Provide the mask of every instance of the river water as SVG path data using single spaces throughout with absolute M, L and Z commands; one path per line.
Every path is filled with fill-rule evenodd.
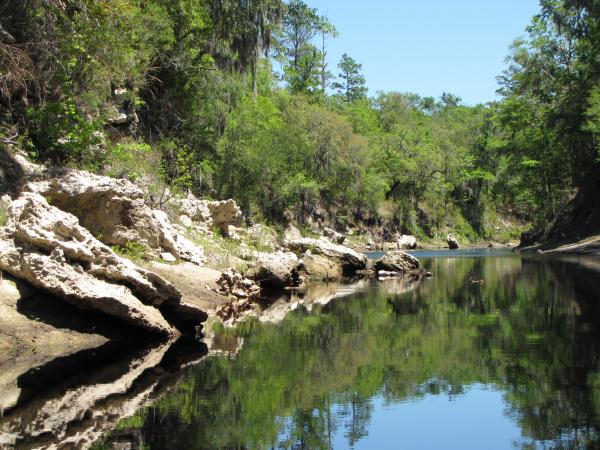
M 162 365 L 144 371 L 125 389 L 89 409 L 77 426 L 92 423 L 95 429 L 93 449 L 469 449 L 600 448 L 600 260 L 590 257 L 553 259 L 493 251 L 415 253 L 435 276 L 414 287 L 393 281 L 369 284 L 357 293 L 306 309 L 299 306 L 279 324 L 248 322 L 233 330 L 219 330 L 215 339 L 223 352 L 208 355 L 184 369 L 170 370 L 164 359 L 177 360 L 174 356 L 155 355 Z

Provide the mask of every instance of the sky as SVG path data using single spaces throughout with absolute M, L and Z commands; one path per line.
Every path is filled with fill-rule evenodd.
M 496 99 L 497 77 L 506 66 L 505 59 L 509 53 L 509 46 L 517 38 L 526 35 L 525 29 L 533 15 L 539 12 L 539 0 L 305 0 L 307 4 L 318 9 L 320 14 L 326 15 L 338 30 L 339 37 L 329 41 L 328 49 L 329 70 L 337 76 L 337 64 L 342 54 L 347 53 L 362 65 L 370 95 L 375 95 L 378 90 L 389 91 L 414 92 L 423 96 L 439 97 L 445 91 L 462 97 L 464 103 L 472 105 Z

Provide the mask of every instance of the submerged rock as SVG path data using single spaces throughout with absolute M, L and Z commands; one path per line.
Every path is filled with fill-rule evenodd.
M 48 204 L 41 195 L 25 192 L 20 198 L 12 202 L 7 213 L 7 223 L 0 240 L 0 269 L 43 291 L 60 298 L 82 309 L 97 311 L 113 316 L 136 327 L 158 334 L 170 336 L 178 333 L 165 317 L 169 316 L 171 322 L 175 323 L 182 312 L 180 308 L 181 294 L 173 285 L 154 273 L 137 266 L 130 261 L 116 255 L 111 249 L 94 238 L 89 231 L 82 227 L 76 217 Z
M 302 239 L 286 241 L 285 244 L 290 250 L 301 256 L 309 250 L 315 255 L 319 255 L 336 261 L 342 268 L 345 273 L 353 273 L 359 270 L 363 270 L 367 268 L 368 260 L 367 256 L 359 253 L 347 247 L 333 243 L 325 238 L 316 239 L 304 238 Z

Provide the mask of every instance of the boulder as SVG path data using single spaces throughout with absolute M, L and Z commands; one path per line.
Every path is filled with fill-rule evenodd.
M 346 236 L 330 228 L 324 228 L 323 233 L 325 237 L 326 237 L 337 244 L 343 244 L 346 238 Z
M 285 241 L 302 239 L 302 235 L 299 229 L 293 225 L 291 224 L 287 226 L 287 227 L 284 231 L 284 232 L 283 236 Z
M 198 199 L 190 193 L 183 199 L 177 198 L 172 199 L 171 202 L 182 215 L 180 217 L 180 222 L 185 226 L 193 229 L 196 233 L 201 234 L 208 235 L 212 234 L 213 223 L 211 213 L 207 205 L 208 201 Z
M 160 258 L 164 261 L 169 263 L 173 263 L 177 261 L 176 260 L 175 256 L 173 256 L 173 254 L 169 252 L 164 252 L 160 254 Z
M 172 225 L 164 211 L 158 210 L 153 210 L 152 215 L 158 225 L 159 238 L 162 248 L 183 260 L 191 262 L 201 266 L 205 262 L 204 253 L 201 249 L 178 232 Z
M 213 226 L 217 227 L 225 237 L 229 236 L 229 226 L 239 224 L 242 216 L 241 211 L 234 200 L 228 199 L 229 200 L 215 201 L 211 201 L 207 202 L 207 206 L 211 214 Z
M 279 251 L 271 254 L 267 253 L 259 254 L 254 266 L 247 271 L 246 275 L 250 278 L 260 283 L 261 287 L 269 287 L 280 288 L 292 286 L 297 286 L 299 283 L 299 278 L 298 271 L 299 261 L 296 255 L 291 252 Z
M 188 228 L 192 228 L 194 225 L 194 224 L 192 220 L 189 216 L 185 215 L 180 215 L 179 217 L 179 221 L 181 225 Z
M 388 277 L 393 276 L 389 273 L 410 274 L 415 274 L 421 276 L 425 276 L 425 271 L 417 258 L 401 250 L 389 252 L 383 257 L 375 262 L 374 267 L 380 277 Z
M 343 272 L 341 264 L 335 260 L 318 255 L 313 254 L 309 249 L 302 257 L 300 261 L 300 272 L 306 280 L 319 282 L 320 281 L 337 281 L 342 278 Z
M 85 310 L 91 310 L 113 316 L 136 327 L 158 334 L 170 336 L 177 333 L 171 323 L 176 323 L 182 312 L 179 307 L 181 295 L 173 285 L 154 273 L 137 266 L 130 261 L 116 255 L 111 249 L 94 238 L 89 231 L 82 227 L 76 217 L 48 204 L 45 198 L 37 194 L 25 193 L 10 205 L 7 214 L 7 223 L 0 238 L 0 269 L 22 280 L 43 291 Z M 196 311 L 199 323 L 203 316 L 202 311 Z M 188 310 L 184 314 L 194 314 Z
M 198 264 L 202 264 L 204 260 L 203 251 L 178 233 L 173 227 L 164 213 L 154 211 L 145 203 L 143 191 L 128 180 L 105 177 L 82 171 L 70 170 L 58 176 L 46 180 L 28 183 L 23 190 L 43 195 L 53 205 L 78 217 L 82 226 L 86 228 L 106 245 L 126 247 L 129 243 L 134 242 L 153 249 L 171 252 L 178 258 Z
M 211 201 L 196 198 L 193 194 L 189 193 L 185 198 L 174 198 L 171 202 L 180 212 L 190 218 L 196 231 L 205 234 L 210 234 L 215 226 L 224 236 L 229 237 L 230 233 L 229 227 L 232 225 L 238 225 L 241 221 L 242 216 L 241 211 L 234 200 Z
M 397 244 L 397 249 L 400 250 L 413 250 L 417 248 L 417 238 L 411 235 L 403 235 L 398 239 Z
M 363 270 L 367 268 L 368 260 L 367 256 L 359 253 L 347 247 L 333 243 L 326 238 L 322 238 L 318 239 L 304 238 L 296 240 L 285 241 L 285 246 L 298 255 L 303 255 L 309 249 L 312 254 L 330 258 L 337 262 L 342 268 L 345 273 L 353 273 L 359 270 Z
M 459 247 L 458 241 L 456 239 L 452 234 L 448 234 L 447 237 L 447 243 L 449 248 L 452 249 L 458 249 Z

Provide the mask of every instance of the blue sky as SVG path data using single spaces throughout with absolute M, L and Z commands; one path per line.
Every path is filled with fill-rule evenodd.
M 506 66 L 504 61 L 509 52 L 509 46 L 515 38 L 523 36 L 532 16 L 540 10 L 538 0 L 372 0 L 368 1 L 348 0 L 305 0 L 310 6 L 315 7 L 335 25 L 341 36 L 329 41 L 328 58 L 330 70 L 336 75 L 339 57 L 345 52 L 362 64 L 370 96 L 379 90 L 409 92 L 438 97 L 445 91 L 458 95 L 469 105 L 496 99 L 497 77 Z

